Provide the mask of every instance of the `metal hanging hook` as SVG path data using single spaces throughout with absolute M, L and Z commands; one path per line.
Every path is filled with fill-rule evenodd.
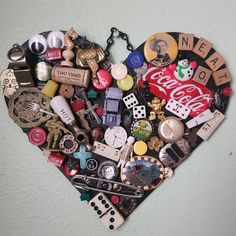
M 128 51 L 129 51 L 133 52 L 134 50 L 132 45 L 129 40 L 129 38 L 127 34 L 119 30 L 115 27 L 112 27 L 110 31 L 111 31 L 111 33 L 109 37 L 106 42 L 107 42 L 107 45 L 105 51 L 107 57 L 108 55 L 109 57 L 110 53 L 109 51 L 111 47 L 114 43 L 114 39 L 115 37 L 120 38 L 125 41 L 126 41 L 127 45 L 126 47 Z

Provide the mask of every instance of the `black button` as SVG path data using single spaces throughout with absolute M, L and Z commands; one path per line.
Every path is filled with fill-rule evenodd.
M 113 230 L 115 228 L 113 227 L 115 226 L 111 225 L 110 224 L 109 229 Z
M 91 202 L 91 206 L 94 207 L 95 206 L 95 202 Z
M 112 214 L 110 215 L 114 215 L 115 213 L 116 212 L 112 210 L 110 213 Z
M 109 204 L 105 204 L 105 208 L 109 208 Z
M 114 222 L 114 218 L 110 218 L 110 222 Z

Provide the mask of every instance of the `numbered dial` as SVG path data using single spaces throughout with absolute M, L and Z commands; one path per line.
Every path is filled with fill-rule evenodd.
M 108 145 L 113 147 L 116 148 L 122 147 L 126 142 L 127 138 L 127 133 L 125 129 L 123 127 L 119 126 L 115 126 L 113 127 L 109 127 L 105 132 L 105 136 L 104 134 L 105 141 Z
M 180 139 L 184 134 L 184 127 L 182 123 L 178 118 L 174 117 L 168 117 L 160 122 L 158 129 L 158 131 L 160 138 L 169 143 L 175 142 L 176 141 Z

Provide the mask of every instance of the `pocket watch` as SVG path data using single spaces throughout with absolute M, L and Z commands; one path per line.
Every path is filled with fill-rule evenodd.
M 115 127 L 110 127 L 105 131 L 104 138 L 106 143 L 110 146 L 115 147 L 113 148 L 118 148 L 122 146 L 126 143 L 127 137 L 127 133 L 125 129 L 123 127 L 119 126 L 113 126 Z
M 172 143 L 177 141 L 178 140 L 183 137 L 184 133 L 184 126 L 182 122 L 177 118 L 172 116 L 170 116 L 161 121 L 158 127 L 158 131 L 160 138 L 164 141 L 168 143 Z

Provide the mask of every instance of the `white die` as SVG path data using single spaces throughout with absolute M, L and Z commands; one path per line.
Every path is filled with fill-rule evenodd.
M 135 95 L 133 94 L 135 93 L 132 93 L 128 95 L 123 98 L 123 101 L 128 109 L 129 109 L 137 105 L 138 103 L 138 101 Z
M 137 106 L 133 107 L 133 115 L 134 119 L 137 119 L 146 118 L 146 109 L 144 105 L 139 105 L 141 106 Z

